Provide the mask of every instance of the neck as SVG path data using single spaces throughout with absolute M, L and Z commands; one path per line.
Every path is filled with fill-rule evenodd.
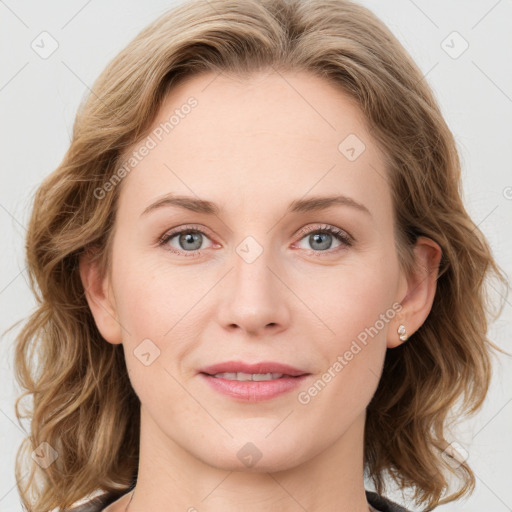
M 141 407 L 141 432 L 139 468 L 136 487 L 126 509 L 130 512 L 143 512 L 149 510 L 183 510 L 194 512 L 207 509 L 211 512 L 234 512 L 242 509 L 246 512 L 259 512 L 263 509 L 269 512 L 294 512 L 300 507 L 311 512 L 334 509 L 338 512 L 367 512 L 371 509 L 366 500 L 363 476 L 363 448 L 364 414 L 356 419 L 339 440 L 325 439 L 325 448 L 317 454 L 301 453 L 301 446 L 289 447 L 286 458 L 272 457 L 264 457 L 266 448 L 270 454 L 270 445 L 264 446 L 260 439 L 262 458 L 251 468 L 244 468 L 237 457 L 217 459 L 214 464 L 183 449 L 179 443 L 165 435 Z M 243 444 L 230 438 L 230 447 L 222 446 L 220 452 L 237 454 Z

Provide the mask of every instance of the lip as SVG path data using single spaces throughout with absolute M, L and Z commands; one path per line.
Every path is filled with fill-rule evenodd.
M 216 377 L 202 373 L 198 375 L 214 390 L 224 395 L 241 402 L 259 402 L 272 399 L 291 391 L 297 388 L 306 379 L 308 379 L 310 374 L 306 374 L 296 377 L 284 376 L 278 379 L 263 381 L 239 381 Z
M 210 375 L 214 375 L 220 373 L 235 373 L 239 372 L 253 374 L 278 373 L 284 374 L 285 376 L 296 377 L 308 374 L 309 373 L 292 366 L 276 362 L 261 362 L 252 364 L 239 361 L 228 361 L 202 368 L 198 372 Z
M 263 362 L 252 364 L 236 361 L 229 361 L 202 368 L 199 372 L 199 376 L 214 390 L 224 395 L 241 402 L 258 402 L 272 399 L 291 391 L 298 387 L 311 374 L 292 366 L 274 362 Z M 238 381 L 212 376 L 219 373 L 238 373 L 236 372 L 251 373 L 281 373 L 283 377 L 266 381 Z

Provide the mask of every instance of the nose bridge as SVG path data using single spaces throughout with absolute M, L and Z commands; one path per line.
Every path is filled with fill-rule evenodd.
M 273 265 L 273 257 L 269 240 L 261 244 L 255 237 L 249 236 L 236 246 L 233 256 L 233 270 L 230 274 L 221 319 L 222 323 L 226 326 L 236 325 L 248 332 L 256 333 L 270 325 L 276 330 L 279 326 L 283 327 L 288 318 L 282 284 L 271 269 Z
M 252 295 L 256 296 L 268 293 L 270 269 L 271 250 L 261 245 L 256 246 L 256 242 L 249 240 L 241 243 L 236 249 L 236 255 L 234 258 L 234 275 L 235 285 L 238 293 Z
M 272 257 L 270 245 L 267 238 L 265 242 L 261 243 L 252 236 L 248 236 L 235 248 L 233 280 L 234 280 L 234 294 L 238 300 L 247 301 L 248 307 L 253 307 L 257 304 L 260 308 L 264 305 L 260 301 L 270 304 L 272 295 L 271 289 L 275 288 L 271 281 L 275 278 L 269 268 L 272 263 Z M 255 301 L 257 302 L 251 306 L 248 306 Z

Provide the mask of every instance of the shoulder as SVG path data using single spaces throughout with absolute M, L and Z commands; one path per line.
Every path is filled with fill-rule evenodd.
M 114 495 L 110 493 L 104 493 L 89 500 L 79 505 L 72 508 L 62 510 L 61 512 L 102 512 L 104 508 L 111 504 L 119 498 L 118 494 Z
M 371 491 L 366 491 L 367 500 L 370 505 L 375 508 L 380 512 L 410 512 L 403 507 L 376 493 Z

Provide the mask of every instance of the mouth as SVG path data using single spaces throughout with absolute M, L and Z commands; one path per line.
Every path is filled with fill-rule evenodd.
M 243 402 L 257 402 L 274 398 L 296 388 L 311 374 L 292 366 L 279 363 L 267 362 L 252 364 L 239 362 L 226 362 L 204 368 L 199 371 L 199 375 L 216 391 L 232 399 Z
M 283 378 L 297 378 L 297 376 L 292 376 L 279 373 L 253 373 L 235 372 L 237 373 L 229 372 L 225 372 L 223 373 L 212 374 L 202 373 L 205 375 L 216 378 L 221 378 L 229 380 L 240 381 L 240 382 L 247 381 L 268 381 L 275 380 Z
M 291 365 L 275 362 L 270 362 L 248 363 L 241 361 L 229 361 L 205 367 L 198 371 L 211 376 L 221 376 L 233 380 L 272 380 L 284 377 L 298 377 L 309 373 Z

